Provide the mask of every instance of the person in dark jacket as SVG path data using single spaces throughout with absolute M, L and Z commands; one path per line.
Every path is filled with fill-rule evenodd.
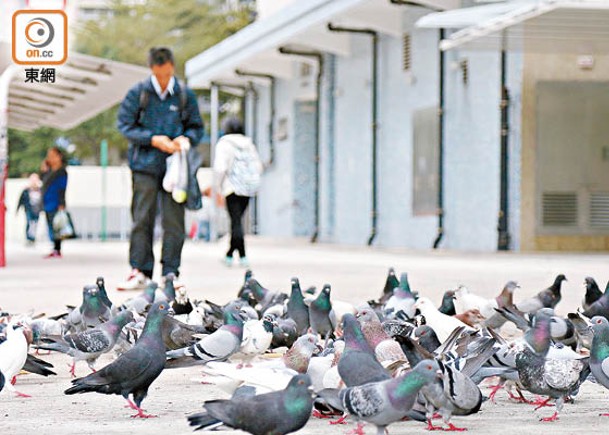
M 158 197 L 162 216 L 163 240 L 161 259 L 163 276 L 172 273 L 178 275 L 181 262 L 181 254 L 185 236 L 184 219 L 184 205 L 173 201 L 171 194 L 162 190 L 162 180 L 166 171 L 166 158 L 188 145 L 197 146 L 203 134 L 203 124 L 199 111 L 195 94 L 174 77 L 174 60 L 172 52 L 167 48 L 151 48 L 148 61 L 152 73 L 151 77 L 136 85 L 129 90 L 119 109 L 117 125 L 120 131 L 129 141 L 128 159 L 132 173 L 133 193 L 131 210 L 133 223 L 130 241 L 129 259 L 132 270 L 126 281 L 119 284 L 118 290 L 132 290 L 144 288 L 152 276 L 154 267 L 153 236 Z M 143 94 L 146 102 L 145 107 L 141 107 Z M 180 95 L 186 93 L 185 105 Z
M 26 218 L 26 239 L 30 245 L 31 244 L 35 243 L 37 224 L 39 219 L 39 215 L 42 208 L 42 194 L 41 190 L 42 184 L 39 175 L 36 173 L 32 173 L 28 178 L 28 185 L 22 192 L 18 204 L 17 211 L 23 207 Z
M 66 169 L 66 161 L 65 156 L 62 150 L 56 146 L 48 149 L 46 161 L 49 170 L 42 175 L 42 193 L 43 207 L 46 217 L 49 233 L 49 237 L 53 242 L 54 246 L 52 252 L 44 258 L 61 258 L 61 239 L 54 236 L 53 224 L 53 220 L 57 212 L 65 209 L 65 194 L 67 186 L 68 177 Z

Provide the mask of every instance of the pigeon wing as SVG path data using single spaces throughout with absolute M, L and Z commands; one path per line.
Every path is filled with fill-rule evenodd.
M 64 340 L 70 347 L 85 353 L 93 353 L 102 352 L 108 348 L 111 344 L 109 337 L 102 331 L 97 329 L 89 330 L 82 333 L 67 335 L 63 337 Z

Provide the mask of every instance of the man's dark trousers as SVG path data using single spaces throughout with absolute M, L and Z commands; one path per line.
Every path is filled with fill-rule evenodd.
M 172 198 L 171 194 L 162 189 L 162 176 L 158 176 L 140 172 L 132 172 L 133 187 L 132 214 L 133 223 L 130 244 L 130 265 L 139 270 L 148 277 L 152 277 L 154 265 L 153 242 L 154 227 L 158 204 L 160 204 L 162 221 L 163 234 L 161 260 L 163 276 L 172 273 L 178 274 L 181 261 L 181 253 L 185 238 L 184 205 L 176 203 Z

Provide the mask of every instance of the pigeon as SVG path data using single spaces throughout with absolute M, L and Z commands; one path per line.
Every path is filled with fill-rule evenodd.
M 555 348 L 550 352 L 551 338 L 550 334 L 551 324 L 551 313 L 542 308 L 536 314 L 533 323 L 533 327 L 524 335 L 527 343 L 522 352 L 516 354 L 516 366 L 521 384 L 531 393 L 548 396 L 547 400 L 539 404 L 540 407 L 546 405 L 554 397 L 556 409 L 551 417 L 543 418 L 542 421 L 556 421 L 564 403 L 564 397 L 576 392 L 589 373 L 589 367 L 587 358 L 574 352 L 568 348 Z
M 150 282 L 141 294 L 138 295 L 133 298 L 128 300 L 121 305 L 121 310 L 131 310 L 139 315 L 143 315 L 146 311 L 149 305 L 154 304 L 155 295 L 158 285 L 155 281 L 150 281 Z
M 388 300 L 392 297 L 394 289 L 399 286 L 400 283 L 396 276 L 394 268 L 390 268 L 386 280 L 385 285 L 383 289 L 382 295 L 379 301 L 379 304 L 384 305 L 386 304 Z
M 583 315 L 590 318 L 597 316 L 602 316 L 609 319 L 609 283 L 603 295 L 597 300 L 590 305 L 588 309 L 582 312 Z
M 592 304 L 600 298 L 604 294 L 600 290 L 594 278 L 590 277 L 586 277 L 584 283 L 586 290 L 584 298 L 582 302 L 582 306 L 584 311 L 588 310 Z
M 271 344 L 271 348 L 275 349 L 281 347 L 291 347 L 299 337 L 297 323 L 291 318 L 284 319 L 278 318 L 275 316 L 269 315 L 269 317 L 274 319 L 273 330 L 273 336 Z
M 113 319 L 94 328 L 78 333 L 71 334 L 63 336 L 47 336 L 42 339 L 48 342 L 38 346 L 39 349 L 52 350 L 65 353 L 73 357 L 73 361 L 70 372 L 72 376 L 75 376 L 75 366 L 77 361 L 85 360 L 90 369 L 94 371 L 94 365 L 99 356 L 112 350 L 118 339 L 124 326 L 128 323 L 133 321 L 133 313 L 130 311 L 123 311 Z
M 222 361 L 227 359 L 239 350 L 243 335 L 243 319 L 238 309 L 234 306 L 230 306 L 225 309 L 224 316 L 224 325 L 219 329 L 213 333 L 204 337 L 193 345 L 179 349 L 167 352 L 168 359 L 179 359 L 174 363 L 169 362 L 168 367 L 178 367 L 186 359 L 188 363 L 205 363 L 211 361 Z
M 292 278 L 291 285 L 292 285 L 291 292 L 287 305 L 287 316 L 295 321 L 299 335 L 306 333 L 310 325 L 309 322 L 309 307 L 304 303 L 304 299 L 298 278 Z
M 238 298 L 243 298 L 243 293 L 247 291 L 250 291 L 247 286 L 247 282 L 253 277 L 253 273 L 251 269 L 247 269 L 244 275 L 244 279 L 243 284 L 238 293 Z
M 594 334 L 590 354 L 590 369 L 596 381 L 609 390 L 609 321 L 604 317 L 600 316 L 596 316 L 591 319 L 592 329 Z M 609 413 L 605 413 L 600 416 L 609 416 Z
M 376 358 L 373 350 L 369 345 L 357 319 L 352 314 L 346 314 L 343 318 L 343 337 L 345 341 L 345 348 L 338 363 L 338 371 L 343 382 L 348 387 L 360 385 L 367 383 L 383 381 L 390 378 L 389 374 Z
M 455 292 L 454 290 L 448 290 L 444 293 L 441 304 L 438 310 L 442 313 L 447 315 L 452 316 L 456 315 L 456 311 L 454 302 Z
M 273 338 L 273 334 L 274 322 L 270 316 L 266 316 L 260 320 L 249 320 L 243 323 L 243 331 L 241 343 L 239 350 L 235 354 L 231 356 L 231 359 L 238 359 L 243 360 L 246 364 L 250 365 L 253 358 L 263 354 L 269 349 Z M 243 368 L 243 363 L 239 365 Z
M 421 314 L 425 317 L 426 323 L 428 325 L 432 328 L 441 342 L 444 342 L 453 331 L 455 328 L 464 327 L 469 330 L 472 329 L 459 320 L 453 317 L 440 313 L 434 305 L 432 301 L 427 298 L 421 298 L 416 302 L 415 307 L 420 310 Z
M 24 365 L 22 370 L 30 373 L 37 374 L 46 377 L 57 374 L 49 369 L 54 367 L 53 365 L 41 359 L 34 356 L 35 355 L 28 354 Z
M 421 325 L 414 330 L 414 336 L 418 339 L 418 343 L 426 350 L 431 353 L 440 347 L 441 343 L 438 339 L 436 334 L 434 330 L 428 325 Z
M 469 309 L 462 313 L 457 314 L 453 317 L 459 320 L 468 326 L 473 327 L 481 324 L 485 319 L 485 317 L 481 315 L 480 311 L 475 308 L 473 309 Z
M 401 420 L 408 415 L 416 402 L 419 391 L 426 385 L 432 382 L 437 378 L 439 369 L 437 362 L 430 360 L 423 360 L 414 367 L 412 371 L 399 377 L 378 382 L 368 383 L 364 385 L 349 387 L 338 392 L 338 400 L 329 398 L 329 402 L 335 407 L 343 410 L 356 417 L 356 419 L 374 424 L 377 428 L 377 435 L 384 435 L 388 425 Z M 324 398 L 330 396 L 331 391 L 319 392 Z
M 309 314 L 310 328 L 314 334 L 319 334 L 327 340 L 333 335 L 336 327 L 336 317 L 332 308 L 332 304 L 330 298 L 331 288 L 329 284 L 325 284 L 317 298 L 313 300 L 309 308 Z
M 88 285 L 83 288 L 83 301 L 80 307 L 70 312 L 67 319 L 70 326 L 76 331 L 83 331 L 89 328 L 93 328 L 109 320 L 112 316 L 110 308 L 105 304 L 97 285 Z
M 110 300 L 107 294 L 107 292 L 105 286 L 105 282 L 104 278 L 100 276 L 96 280 L 96 284 L 98 288 L 99 292 L 100 298 L 103 304 L 110 309 L 114 308 L 113 307 L 113 304 Z
M 26 337 L 24 334 L 24 326 L 20 323 L 9 323 L 6 329 L 6 340 L 0 344 L 0 369 L 6 381 L 5 386 L 7 391 L 15 393 L 19 397 L 32 397 L 26 394 L 18 392 L 10 381 L 18 374 L 23 367 L 27 359 L 28 351 L 28 345 Z
M 383 327 L 376 313 L 369 306 L 358 311 L 356 317 L 360 324 L 365 337 L 368 343 L 373 350 L 378 361 L 382 364 L 390 364 L 399 361 L 406 361 L 406 358 L 399 344 L 388 335 L 383 329 Z
M 140 405 L 148 393 L 148 388 L 160 374 L 164 367 L 166 359 L 161 333 L 163 318 L 170 312 L 168 303 L 161 302 L 153 305 L 149 311 L 142 335 L 132 348 L 120 356 L 114 361 L 100 370 L 85 377 L 72 380 L 73 386 L 63 392 L 68 395 L 90 392 L 97 392 L 105 394 L 120 394 L 128 401 L 130 407 L 138 412 L 132 417 L 149 418 L 154 416 L 145 414 Z M 133 395 L 133 402 L 128 398 Z
M 249 397 L 241 398 L 237 397 L 230 400 L 215 400 L 205 402 L 204 406 L 205 412 L 191 415 L 187 419 L 191 426 L 197 426 L 197 430 L 222 425 L 241 430 L 256 435 L 283 435 L 297 431 L 306 425 L 309 419 L 313 408 L 313 401 L 310 376 L 301 374 L 294 377 L 284 390 L 256 396 L 254 401 Z
M 593 333 L 586 319 L 579 313 L 569 313 L 567 317 L 575 327 L 575 331 L 578 345 L 577 351 L 584 349 L 591 349 L 593 338 Z
M 407 274 L 403 273 L 400 278 L 400 285 L 393 290 L 393 295 L 388 300 L 384 308 L 384 314 L 386 318 L 396 318 L 394 317 L 403 318 L 404 315 L 406 319 L 412 319 L 415 314 L 415 307 L 414 309 L 415 299 L 410 288 Z
M 189 315 L 195 308 L 191 302 L 189 298 L 185 287 L 183 286 L 176 289 L 175 299 L 172 304 L 172 308 L 177 315 Z
M 168 273 L 164 278 L 164 285 L 161 291 L 157 290 L 155 294 L 155 302 L 167 302 L 171 304 L 176 298 L 176 291 L 175 287 L 176 275 L 173 273 Z
M 208 332 L 205 327 L 190 325 L 182 322 L 172 316 L 166 316 L 163 321 L 162 332 L 163 342 L 168 350 L 175 350 L 190 346 L 196 343 L 198 334 L 207 334 Z
M 563 281 L 566 281 L 566 278 L 562 273 L 555 278 L 554 283 L 549 287 L 541 291 L 533 297 L 516 304 L 516 308 L 523 313 L 535 314 L 539 310 L 543 308 L 550 308 L 554 309 L 561 299 L 561 286 Z
M 507 308 L 514 308 L 513 299 L 513 294 L 516 289 L 520 287 L 515 281 L 508 281 L 505 285 L 501 293 L 496 299 L 498 309 Z M 486 320 L 482 322 L 482 326 L 489 328 L 498 329 L 503 326 L 507 319 L 499 313 L 495 312 L 491 316 L 486 318 Z

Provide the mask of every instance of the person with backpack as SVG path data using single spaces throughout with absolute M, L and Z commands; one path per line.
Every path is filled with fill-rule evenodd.
M 216 145 L 213 169 L 214 173 L 214 190 L 222 202 L 226 204 L 230 220 L 231 232 L 230 245 L 224 260 L 225 264 L 230 267 L 233 263 L 233 255 L 236 250 L 239 254 L 240 265 L 244 267 L 250 266 L 246 256 L 242 218 L 248 206 L 250 198 L 255 196 L 260 186 L 261 177 L 263 166 L 256 148 L 251 139 L 244 134 L 243 124 L 237 117 L 230 117 L 223 121 L 222 129 L 224 133 Z
M 197 146 L 203 134 L 203 125 L 195 94 L 174 76 L 175 69 L 173 53 L 166 47 L 149 49 L 148 63 L 152 73 L 150 77 L 132 87 L 121 104 L 118 115 L 118 129 L 129 141 L 128 159 L 132 175 L 133 193 L 131 210 L 133 223 L 130 237 L 129 260 L 132 270 L 127 279 L 118 285 L 118 290 L 138 290 L 146 287 L 153 274 L 155 260 L 153 253 L 153 235 L 158 202 L 161 210 L 163 235 L 161 259 L 163 277 L 170 273 L 178 276 L 185 233 L 185 204 L 174 200 L 171 193 L 164 190 L 162 184 L 166 171 L 166 158 L 184 148 Z

